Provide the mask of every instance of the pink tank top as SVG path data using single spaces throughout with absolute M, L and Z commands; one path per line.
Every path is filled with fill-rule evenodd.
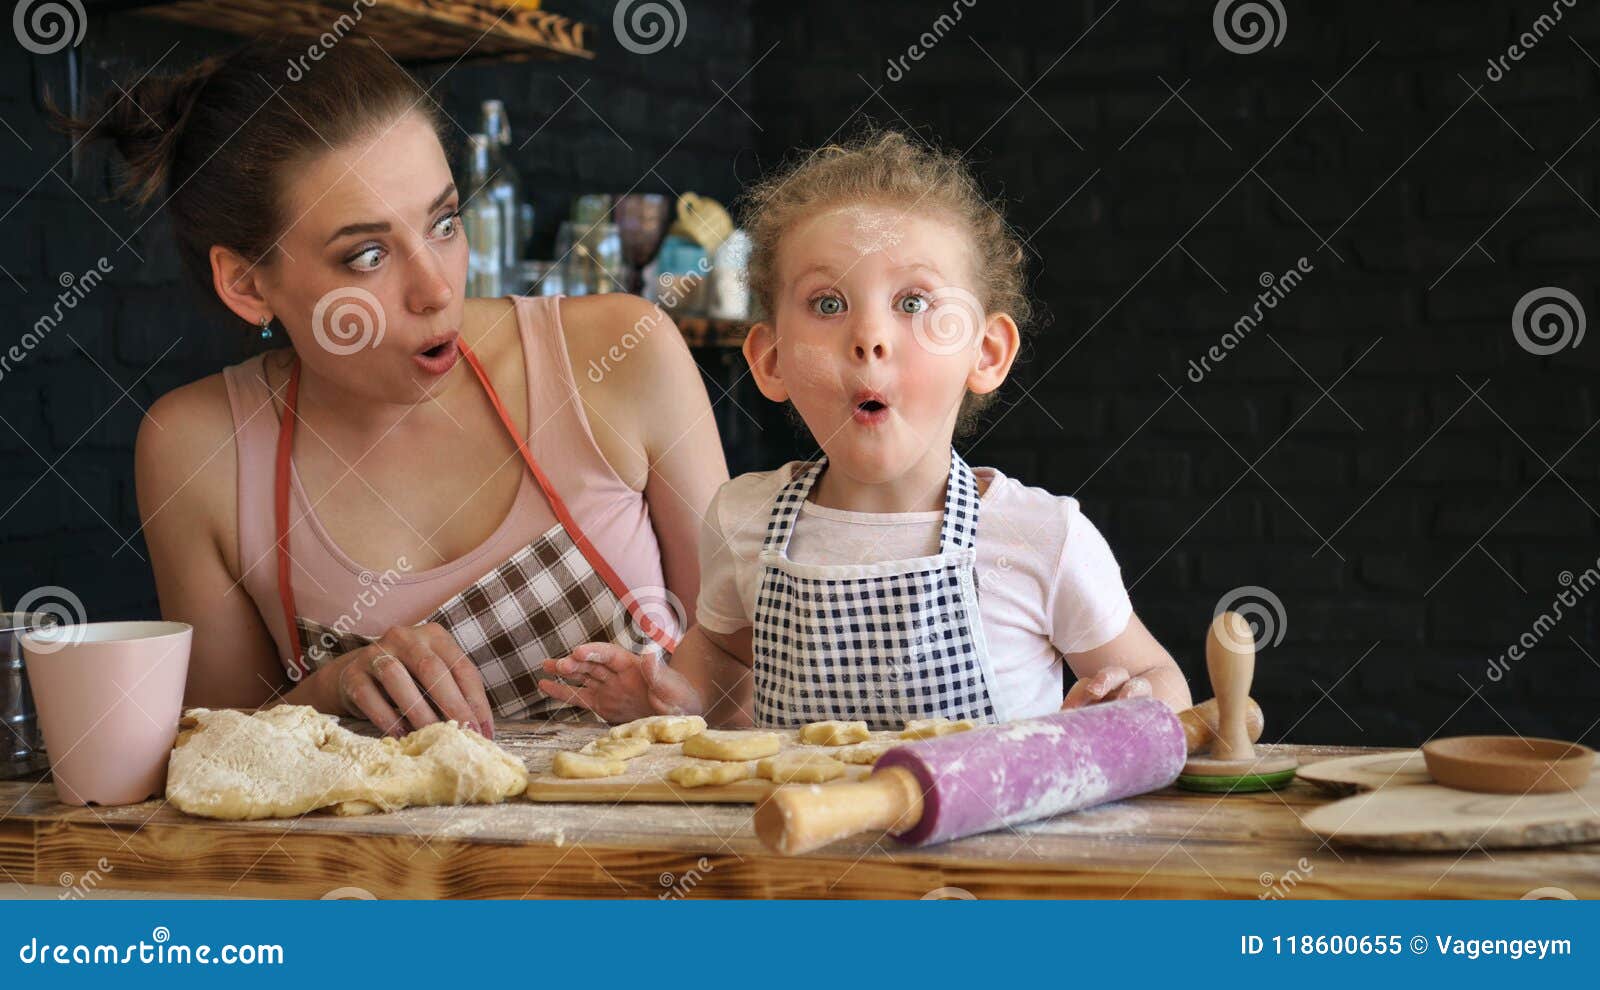
M 527 375 L 530 432 L 526 440 L 530 452 L 589 539 L 629 588 L 664 586 L 659 549 L 644 498 L 615 473 L 596 444 L 580 402 L 560 320 L 559 297 L 512 297 Z M 375 638 L 394 626 L 415 624 L 556 524 L 556 516 L 530 473 L 525 471 L 510 513 L 483 543 L 459 558 L 425 570 L 393 568 L 379 575 L 363 568 L 339 548 L 316 515 L 296 469 L 291 474 L 289 512 L 294 544 L 291 566 L 298 614 L 329 626 L 344 618 L 350 631 Z M 238 467 L 238 526 L 242 584 L 271 632 L 280 656 L 297 655 L 278 593 L 273 492 L 278 423 L 260 355 L 223 370 L 234 421 Z

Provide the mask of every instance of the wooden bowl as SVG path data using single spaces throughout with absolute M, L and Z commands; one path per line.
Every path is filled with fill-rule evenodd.
M 1595 759 L 1594 751 L 1578 743 L 1551 739 L 1508 736 L 1465 736 L 1431 740 L 1421 747 L 1429 774 L 1437 783 L 1452 788 L 1477 792 L 1511 794 L 1545 793 L 1580 789 L 1589 778 Z

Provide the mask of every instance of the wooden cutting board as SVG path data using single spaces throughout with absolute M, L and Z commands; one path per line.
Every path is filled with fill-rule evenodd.
M 670 803 L 754 804 L 760 802 L 776 785 L 766 780 L 750 779 L 727 785 L 685 788 L 673 784 L 665 776 L 671 769 L 690 760 L 682 755 L 682 744 L 653 744 L 645 754 L 627 762 L 628 772 L 614 777 L 584 780 L 560 778 L 551 773 L 550 766 L 557 749 L 539 751 L 526 759 L 531 778 L 524 798 L 538 802 L 613 803 L 625 802 Z M 831 752 L 836 748 L 800 744 L 796 730 L 781 730 L 782 752 L 801 751 Z M 870 774 L 871 766 L 848 764 L 844 779 L 862 779 Z M 585 738 L 570 730 L 571 748 L 576 749 L 588 738 L 599 738 L 605 730 L 595 729 Z M 873 733 L 873 743 L 899 739 L 896 732 Z
M 1302 767 L 1299 776 L 1315 785 L 1342 792 L 1363 792 L 1306 813 L 1301 822 L 1313 833 L 1337 843 L 1380 849 L 1422 851 L 1460 851 L 1475 848 L 1525 848 L 1600 841 L 1600 776 L 1593 777 L 1582 790 L 1554 794 L 1500 795 L 1461 791 L 1431 783 L 1420 750 L 1326 761 Z

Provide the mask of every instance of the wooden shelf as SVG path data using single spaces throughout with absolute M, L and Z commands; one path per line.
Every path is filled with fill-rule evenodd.
M 372 39 L 397 61 L 415 65 L 491 58 L 515 62 L 535 58 L 594 58 L 584 39 L 590 27 L 527 2 L 509 4 L 492 0 L 378 0 L 371 4 L 329 0 L 178 0 L 137 5 L 142 14 L 240 35 L 282 35 L 305 38 L 309 44 L 324 35 L 360 34 Z

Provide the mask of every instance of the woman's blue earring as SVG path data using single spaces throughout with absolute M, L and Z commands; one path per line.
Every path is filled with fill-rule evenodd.
M 265 341 L 269 340 L 273 337 L 273 332 L 270 325 L 271 321 L 271 316 L 264 316 L 260 322 L 260 329 L 259 336 L 260 340 Z

